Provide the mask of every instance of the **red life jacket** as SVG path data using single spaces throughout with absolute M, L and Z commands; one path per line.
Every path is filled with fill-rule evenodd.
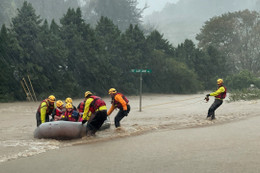
M 69 112 L 70 111 L 66 111 L 64 115 L 67 120 L 70 121 L 76 122 L 77 121 L 72 115 L 72 114 L 74 110 L 73 109 Z
M 78 109 L 79 113 L 83 113 L 84 112 L 85 104 L 86 101 L 85 100 L 83 101 L 79 104 Z
M 224 92 L 219 94 L 220 95 L 215 96 L 216 98 L 221 99 L 225 99 L 227 91 L 226 87 L 222 86 L 221 85 L 218 89 L 221 87 L 224 87 L 225 91 Z
M 116 95 L 112 97 L 112 104 L 116 105 L 115 106 L 115 107 L 120 108 L 122 108 L 122 104 L 114 99 L 114 98 L 117 94 L 121 95 L 121 96 L 126 103 L 128 104 L 129 103 L 129 99 L 128 101 L 127 97 L 120 93 L 117 93 Z
M 45 102 L 47 107 L 46 111 L 46 115 L 49 115 L 53 112 L 54 108 L 54 104 L 52 105 L 50 105 L 48 101 L 46 99 L 42 101 L 39 106 L 37 112 L 41 113 L 40 109 L 41 111 L 41 105 L 44 101 Z
M 63 112 L 60 108 L 56 108 L 55 111 L 55 115 L 60 117 L 63 113 Z
M 96 96 L 91 96 L 89 97 L 95 99 L 91 102 L 89 110 L 93 113 L 97 111 L 95 110 L 99 110 L 97 109 L 102 106 L 106 106 L 106 104 L 100 97 Z

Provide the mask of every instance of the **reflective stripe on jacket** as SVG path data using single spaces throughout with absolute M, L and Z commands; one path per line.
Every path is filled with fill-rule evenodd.
M 105 102 L 99 97 L 95 96 L 91 96 L 88 98 L 87 99 L 85 103 L 85 107 L 84 109 L 83 118 L 81 119 L 85 120 L 89 120 L 90 117 L 92 113 L 94 113 L 98 111 L 107 110 L 107 108 Z

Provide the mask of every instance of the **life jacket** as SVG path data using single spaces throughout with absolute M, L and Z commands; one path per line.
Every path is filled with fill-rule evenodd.
M 219 88 L 218 86 L 218 90 L 220 87 L 224 87 L 225 91 L 224 92 L 219 94 L 220 95 L 215 96 L 215 98 L 221 99 L 225 99 L 227 91 L 226 87 L 224 86 L 220 86 Z
M 55 114 L 56 116 L 60 116 L 64 113 L 63 112 L 60 108 L 56 108 L 55 110 Z
M 91 102 L 89 110 L 93 113 L 97 111 L 96 110 L 100 109 L 99 108 L 99 107 L 104 106 L 106 106 L 106 103 L 99 97 L 95 96 L 91 96 L 89 97 L 95 99 Z
M 79 104 L 78 109 L 79 113 L 83 113 L 84 112 L 85 104 L 86 101 L 85 100 L 83 101 Z
M 72 111 L 68 112 L 70 111 L 66 111 L 64 114 L 64 116 L 67 121 L 71 121 L 76 122 L 77 121 L 77 117 L 75 116 L 75 112 L 73 109 Z
M 41 111 L 41 106 L 43 102 L 45 102 L 47 107 L 46 111 L 46 115 L 49 115 L 53 112 L 54 108 L 54 104 L 52 105 L 50 105 L 48 101 L 46 99 L 42 101 L 39 106 L 37 112 L 41 113 L 40 109 Z
M 114 104 L 114 106 L 118 108 L 122 108 L 122 104 L 119 102 L 115 100 L 115 96 L 118 94 L 121 95 L 121 96 L 126 103 L 128 104 L 129 103 L 129 99 L 128 101 L 127 97 L 120 93 L 117 93 L 116 95 L 112 97 L 112 104 Z

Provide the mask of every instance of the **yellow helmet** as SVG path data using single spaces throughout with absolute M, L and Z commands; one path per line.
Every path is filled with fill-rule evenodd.
M 217 82 L 218 85 L 223 84 L 223 79 L 218 79 Z
M 91 95 L 93 94 L 89 91 L 86 91 L 85 93 L 85 97 L 89 97 L 87 96 Z
M 113 94 L 117 93 L 116 89 L 114 88 L 110 88 L 108 92 L 108 94 Z
M 56 103 L 56 106 L 59 107 L 63 106 L 63 102 L 60 100 L 59 99 Z
M 66 98 L 65 102 L 68 103 L 72 103 L 72 98 L 68 97 L 69 98 Z
M 72 108 L 70 109 L 74 108 L 73 107 L 71 103 L 67 103 L 66 105 L 66 109 Z
M 48 98 L 49 101 L 51 102 L 55 102 L 56 99 L 54 95 L 50 95 Z

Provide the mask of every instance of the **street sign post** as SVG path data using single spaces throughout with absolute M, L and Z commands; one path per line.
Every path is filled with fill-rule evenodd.
M 131 72 L 138 73 L 150 73 L 153 71 L 150 69 L 131 69 Z
M 153 71 L 150 69 L 131 69 L 131 72 L 136 73 L 140 73 L 140 93 L 139 108 L 140 113 L 142 110 L 142 79 L 143 81 L 142 77 L 142 73 L 150 73 Z

